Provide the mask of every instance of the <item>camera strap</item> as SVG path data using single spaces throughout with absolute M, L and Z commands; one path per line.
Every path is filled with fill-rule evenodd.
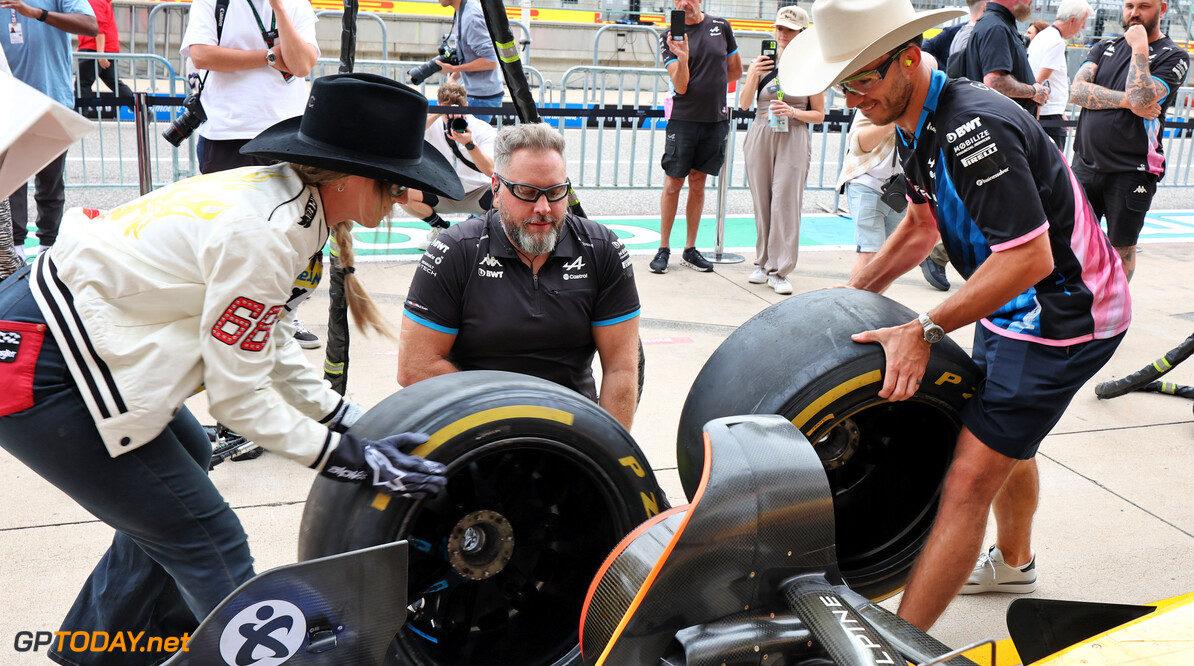
M 268 48 L 272 49 L 278 36 L 278 32 L 276 28 L 276 14 L 271 14 L 271 25 L 269 30 L 267 31 L 261 18 L 252 0 L 246 0 L 252 12 L 261 32 L 262 37 Z M 285 82 L 290 82 L 294 75 L 284 72 L 280 72 Z
M 448 136 L 449 129 L 445 121 L 445 138 L 449 144 L 457 159 L 464 163 L 465 165 L 483 175 L 485 175 L 483 171 L 478 168 L 474 163 L 462 154 L 457 141 Z
M 216 0 L 214 10 L 214 16 L 216 24 L 216 30 L 217 38 L 216 45 L 218 46 L 222 38 L 222 32 L 230 0 Z M 211 70 L 205 70 L 203 78 L 200 80 L 197 95 L 201 96 L 203 90 L 208 76 Z

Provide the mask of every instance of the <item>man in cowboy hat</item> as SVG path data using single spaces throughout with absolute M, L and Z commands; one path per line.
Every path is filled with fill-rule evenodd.
M 1078 388 L 1110 358 L 1130 322 L 1130 301 L 1119 259 L 1098 225 L 1061 154 L 1032 116 L 1006 97 L 975 81 L 948 78 L 921 59 L 921 31 L 962 11 L 947 9 L 916 13 L 908 0 L 818 0 L 813 7 L 814 26 L 793 40 L 780 63 L 780 84 L 792 94 L 808 94 L 836 84 L 848 103 L 877 124 L 895 122 L 910 202 L 905 219 L 870 263 L 851 279 L 848 286 L 879 292 L 900 275 L 919 264 L 941 237 L 953 265 L 968 282 L 942 303 L 904 325 L 854 334 L 855 343 L 881 343 L 887 359 L 880 397 L 893 401 L 914 398 L 924 375 L 932 344 L 951 331 L 976 321 L 973 357 L 986 374 L 961 412 L 963 424 L 931 534 L 909 580 L 899 611 L 905 619 L 927 631 L 957 592 L 1023 592 L 1035 589 L 1035 560 L 1030 546 L 1031 521 L 1037 502 L 1038 479 L 1032 457 Z M 993 503 L 999 528 L 996 544 L 975 564 Z

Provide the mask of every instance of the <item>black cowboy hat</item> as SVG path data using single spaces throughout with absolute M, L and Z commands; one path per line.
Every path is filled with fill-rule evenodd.
M 268 128 L 242 147 L 240 153 L 322 168 L 407 186 L 457 200 L 464 199 L 463 187 L 452 166 L 437 150 L 422 138 L 426 122 L 428 102 L 418 91 L 388 78 L 366 73 L 354 73 L 320 77 L 313 82 L 304 115 L 282 121 Z

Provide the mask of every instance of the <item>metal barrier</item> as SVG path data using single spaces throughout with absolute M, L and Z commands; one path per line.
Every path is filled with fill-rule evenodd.
M 138 165 L 136 139 L 138 128 L 134 120 L 132 100 L 113 97 L 93 91 L 81 91 L 76 79 L 75 88 L 76 99 L 120 100 L 115 108 L 88 107 L 96 111 L 97 130 L 86 136 L 72 148 L 68 156 L 68 167 L 73 162 L 79 162 L 83 168 L 67 168 L 67 187 L 98 189 L 123 188 L 140 188 L 142 180 L 147 175 L 155 188 L 198 173 L 194 150 L 194 138 L 179 150 L 161 139 L 160 134 L 179 116 L 179 106 L 151 106 L 145 118 L 146 127 L 140 129 L 151 138 L 146 165 Z M 185 82 L 166 59 L 156 55 L 140 54 L 102 54 L 116 68 L 121 62 L 130 65 L 127 69 L 135 73 L 144 70 L 147 75 L 123 77 L 121 81 L 137 91 L 180 100 L 186 95 Z M 73 53 L 74 67 L 96 67 L 96 53 Z M 96 91 L 103 85 L 96 79 Z
M 407 72 L 412 68 L 423 65 L 425 61 L 361 60 L 355 60 L 354 71 L 378 74 L 411 86 Z M 533 67 L 523 66 L 531 87 L 538 88 L 540 103 L 545 105 L 550 95 L 551 87 L 550 81 L 545 81 L 541 73 Z M 340 63 L 338 59 L 320 58 L 308 78 L 315 78 L 338 73 Z M 435 100 L 435 91 L 445 75 L 441 73 L 428 78 L 422 83 L 415 87 L 429 99 Z M 429 95 L 428 87 L 434 88 Z
M 385 22 L 380 15 L 368 12 L 358 12 L 357 17 L 357 27 L 359 32 L 361 18 L 376 22 L 380 27 L 381 35 L 381 60 L 385 61 L 389 59 L 388 35 L 388 30 Z M 322 10 L 314 13 L 317 21 L 326 16 L 341 19 L 345 13 L 341 10 Z M 358 32 L 357 41 L 363 41 Z
M 155 4 L 145 17 L 146 52 L 158 55 L 173 63 L 175 71 L 185 75 L 185 60 L 179 52 L 187 23 L 190 7 L 190 3 L 179 3 L 168 2 Z M 134 45 L 130 45 L 130 51 L 135 51 Z M 158 24 L 162 24 L 162 30 L 158 29 Z
M 650 26 L 640 25 L 609 24 L 599 29 L 594 36 L 593 45 L 593 60 L 592 65 L 595 67 L 600 66 L 599 59 L 599 49 L 601 36 L 608 31 L 612 31 L 617 35 L 621 33 L 645 33 L 651 35 L 654 64 L 657 68 L 662 66 L 659 45 L 660 32 Z

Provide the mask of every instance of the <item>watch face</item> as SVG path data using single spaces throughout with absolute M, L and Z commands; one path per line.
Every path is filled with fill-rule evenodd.
M 938 342 L 944 337 L 944 330 L 939 326 L 934 324 L 924 328 L 924 339 L 931 344 Z

